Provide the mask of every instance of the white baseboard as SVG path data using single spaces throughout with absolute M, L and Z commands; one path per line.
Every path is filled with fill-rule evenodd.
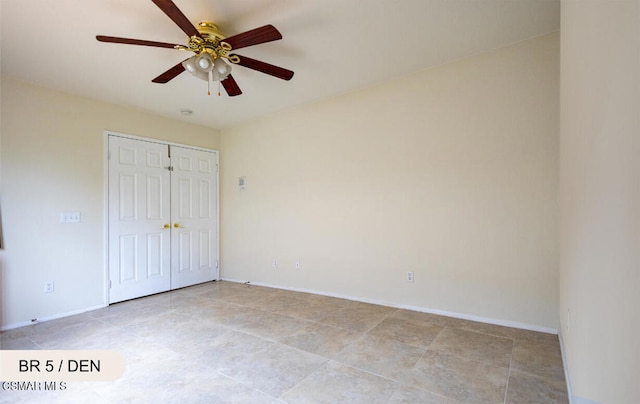
M 339 298 L 384 306 L 397 308 L 445 316 L 479 322 L 546 333 L 553 334 L 558 334 L 558 330 L 551 328 L 544 327 L 517 322 L 502 320 L 459 313 L 414 306 L 393 303 L 371 299 L 301 288 L 296 288 L 286 287 L 260 282 L 252 283 L 253 285 L 320 295 Z M 1 327 L 0 331 L 5 331 L 29 325 L 43 322 L 78 314 L 103 308 L 109 306 L 104 304 L 41 318 L 34 322 L 31 321 L 11 324 Z M 221 280 L 236 283 L 246 283 L 247 281 L 236 279 L 222 277 Z M 565 374 L 567 377 L 566 364 L 563 351 L 563 361 L 565 364 Z M 564 347 L 561 342 L 561 349 Z
M 565 380 L 569 402 L 570 404 L 574 404 L 574 400 L 572 398 L 572 392 L 570 378 L 568 368 L 568 364 L 565 351 L 563 338 L 561 329 L 558 334 L 561 353 L 561 357 L 563 365 Z
M 570 404 L 600 404 L 600 403 L 583 398 L 576 396 L 571 396 L 570 399 Z
M 35 321 L 30 321 L 18 323 L 11 324 L 1 327 L 0 331 L 5 331 L 30 325 L 44 322 L 56 319 L 62 318 L 95 310 L 103 308 L 109 306 L 102 304 L 100 305 L 94 306 L 72 311 L 63 313 L 61 313 L 50 316 L 39 318 Z
M 511 321 L 495 319 L 453 312 L 431 309 L 422 307 L 391 303 L 382 301 L 332 293 L 301 288 L 286 287 L 260 282 L 249 282 L 253 285 L 293 291 L 320 295 L 345 299 L 355 301 L 415 311 L 445 316 L 496 325 L 527 330 L 551 334 L 559 334 L 557 329 Z M 248 283 L 246 281 L 224 277 L 220 280 L 236 283 Z
M 558 331 L 556 329 L 512 321 L 496 319 L 466 314 L 419 307 L 415 306 L 401 305 L 396 305 L 395 307 L 416 311 L 439 315 L 456 318 L 478 322 L 514 328 L 556 335 Z
M 573 395 L 572 387 L 570 377 L 568 365 L 565 348 L 562 332 L 561 329 L 558 334 L 560 346 L 563 365 L 565 380 L 566 383 L 569 402 L 571 404 L 598 404 L 597 402 L 587 399 Z

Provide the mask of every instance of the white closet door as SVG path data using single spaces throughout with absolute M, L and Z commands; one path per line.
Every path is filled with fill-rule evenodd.
M 171 176 L 171 207 L 172 227 L 171 231 L 172 257 L 172 288 L 177 288 L 213 280 L 217 278 L 217 190 L 216 177 L 217 164 L 215 153 L 170 145 L 173 170 Z
M 109 136 L 109 247 L 110 303 L 116 302 L 169 290 L 171 286 L 170 255 L 170 180 L 168 146 L 162 144 Z

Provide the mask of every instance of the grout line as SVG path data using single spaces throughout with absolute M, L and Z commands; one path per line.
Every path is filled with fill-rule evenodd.
M 516 340 L 512 338 L 512 349 L 510 357 L 509 365 L 507 374 L 507 378 L 505 387 L 504 398 L 503 403 L 506 404 L 507 400 L 509 384 L 510 379 L 514 353 L 515 349 Z
M 327 358 L 320 355 L 316 355 L 322 357 L 326 359 L 325 361 L 318 365 L 318 367 L 310 372 L 303 378 L 297 382 L 281 394 L 278 398 L 278 399 L 283 401 L 282 398 L 285 395 L 297 386 L 304 382 L 307 379 L 317 372 L 323 367 L 325 367 L 328 363 L 334 361 L 330 358 Z M 302 351 L 308 353 L 310 352 L 304 351 Z M 296 347 L 291 347 L 294 348 Z
M 270 394 L 262 390 L 247 384 L 246 383 L 235 378 L 222 372 L 219 370 L 215 371 L 221 376 L 229 379 L 234 381 L 239 384 L 251 390 L 267 395 L 267 396 L 277 400 L 281 401 L 281 399 Z

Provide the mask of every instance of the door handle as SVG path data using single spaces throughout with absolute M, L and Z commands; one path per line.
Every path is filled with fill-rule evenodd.
M 179 223 L 174 223 L 173 227 L 176 228 L 182 228 L 184 227 L 178 224 Z
M 168 224 L 164 224 L 162 229 L 169 229 L 170 227 L 170 225 Z

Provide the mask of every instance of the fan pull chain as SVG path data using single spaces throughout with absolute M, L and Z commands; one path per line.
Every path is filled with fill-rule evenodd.
M 220 81 L 218 81 L 218 96 L 221 96 L 220 87 Z
M 213 80 L 213 73 L 214 72 L 210 71 L 208 73 L 208 93 L 209 97 L 211 95 L 210 88 L 211 84 Z

